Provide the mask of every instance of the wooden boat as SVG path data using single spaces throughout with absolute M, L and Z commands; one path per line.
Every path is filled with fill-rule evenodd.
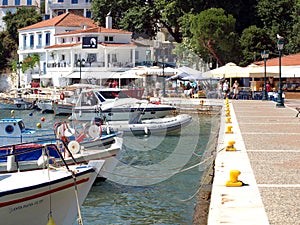
M 0 174 L 0 215 L 1 219 L 6 225 L 27 224 L 33 225 L 50 224 L 56 224 L 73 225 L 78 214 L 78 221 L 82 221 L 80 211 L 80 207 L 83 203 L 92 185 L 100 171 L 105 161 L 101 160 L 90 161 L 89 165 L 77 165 L 69 166 L 65 163 L 64 166 L 58 166 L 50 163 L 49 159 L 45 165 L 46 169 L 28 171 L 8 172 Z M 0 159 L 6 159 L 7 166 L 12 157 L 16 158 L 21 156 L 22 152 L 11 154 L 2 155 Z M 30 150 L 26 150 L 26 154 L 28 154 Z M 36 149 L 31 149 L 32 152 Z M 58 150 L 57 154 L 60 154 Z

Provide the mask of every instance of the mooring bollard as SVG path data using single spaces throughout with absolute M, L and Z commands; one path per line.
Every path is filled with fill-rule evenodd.
M 238 181 L 238 176 L 242 173 L 238 170 L 231 170 L 230 173 L 230 180 L 226 182 L 226 186 L 229 187 L 239 187 L 243 185 L 243 182 L 239 180 Z
M 236 151 L 236 148 L 234 147 L 235 141 L 234 140 L 230 140 L 229 139 L 228 144 L 226 148 L 226 151 Z

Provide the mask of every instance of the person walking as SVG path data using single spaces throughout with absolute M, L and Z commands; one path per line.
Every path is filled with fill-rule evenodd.
M 217 87 L 218 99 L 222 99 L 223 85 L 223 83 L 221 79 L 217 85 Z
M 236 99 L 237 100 L 238 99 L 239 87 L 239 83 L 237 81 L 236 79 L 232 87 L 233 91 L 233 94 L 232 99 Z
M 225 83 L 224 81 L 223 86 L 224 98 L 227 98 L 229 91 L 229 85 L 227 80 L 225 80 Z

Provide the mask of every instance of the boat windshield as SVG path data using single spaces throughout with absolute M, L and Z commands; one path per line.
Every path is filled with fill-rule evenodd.
M 129 96 L 124 93 L 120 91 L 100 91 L 100 94 L 106 99 L 115 99 L 116 97 L 120 99 L 121 98 L 129 98 Z

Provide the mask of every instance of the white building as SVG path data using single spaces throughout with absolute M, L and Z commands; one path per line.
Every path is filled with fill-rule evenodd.
M 52 18 L 68 12 L 83 16 L 89 18 L 91 18 L 92 15 L 91 10 L 91 0 L 47 0 L 49 1 L 45 1 L 45 9 L 46 17 Z
M 16 12 L 18 7 L 34 7 L 38 10 L 40 9 L 41 1 L 39 0 L 1 0 L 0 3 L 0 31 L 4 31 L 6 27 L 5 22 L 1 19 L 9 12 L 14 13 Z
M 98 27 L 91 19 L 83 17 L 70 13 L 66 13 L 48 20 L 43 21 L 30 26 L 19 29 L 19 46 L 18 55 L 21 62 L 29 56 L 34 54 L 38 54 L 40 58 L 40 64 L 31 70 L 27 70 L 25 74 L 21 74 L 21 84 L 26 85 L 30 84 L 31 78 L 40 79 L 47 84 L 47 79 L 51 78 L 54 86 L 60 86 L 77 82 L 81 79 L 84 80 L 95 79 L 101 83 L 102 79 L 107 79 L 113 74 L 118 71 L 124 71 L 135 66 L 135 62 L 142 61 L 146 59 L 147 46 L 137 45 L 131 40 L 132 33 L 127 31 L 114 29 L 112 27 L 112 18 L 107 15 L 106 22 L 106 27 Z M 80 66 L 80 59 L 82 62 Z

